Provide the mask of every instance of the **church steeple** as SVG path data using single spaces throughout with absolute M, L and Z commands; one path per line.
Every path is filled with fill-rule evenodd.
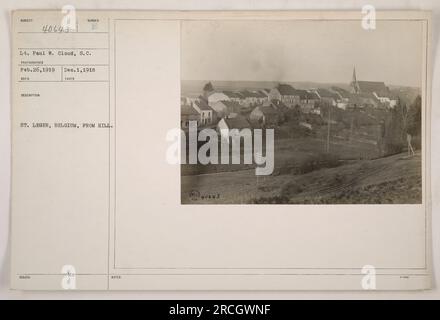
M 359 93 L 360 89 L 357 81 L 356 74 L 355 65 L 353 68 L 352 80 L 350 84 L 352 91 L 352 93 Z

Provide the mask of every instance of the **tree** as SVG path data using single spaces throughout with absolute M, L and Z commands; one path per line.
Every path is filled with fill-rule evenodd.
M 402 152 L 405 145 L 406 138 L 406 134 L 407 110 L 406 105 L 402 104 L 399 99 L 396 105 L 390 112 L 388 117 L 386 121 L 384 138 L 385 150 L 385 155 L 388 155 L 397 153 Z
M 207 93 L 214 91 L 214 88 L 211 82 L 209 82 L 205 84 L 203 88 L 204 93 L 205 92 L 209 92 Z
M 421 104 L 421 97 L 422 96 L 418 95 L 412 104 L 409 109 L 408 114 L 407 132 L 413 136 L 419 136 L 421 133 L 421 123 L 422 119 Z

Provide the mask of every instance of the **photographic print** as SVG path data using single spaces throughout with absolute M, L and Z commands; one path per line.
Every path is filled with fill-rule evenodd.
M 409 204 L 422 202 L 422 102 L 423 30 L 420 22 L 408 20 L 399 21 L 387 20 L 378 21 L 374 29 L 365 29 L 359 20 L 263 21 L 181 21 L 181 114 L 182 150 L 181 159 L 181 204 Z
M 362 291 L 418 291 L 432 288 L 431 209 L 431 122 L 431 58 L 432 12 L 411 10 L 383 11 L 368 4 L 351 11 L 301 11 L 76 10 L 14 10 L 10 15 L 11 79 L 11 126 L 10 241 L 10 288 L 14 291 L 124 290 L 222 292 Z

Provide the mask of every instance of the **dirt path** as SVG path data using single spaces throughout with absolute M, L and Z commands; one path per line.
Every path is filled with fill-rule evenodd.
M 354 192 L 359 194 L 358 198 L 349 201 L 368 202 L 369 196 L 368 192 L 375 193 L 371 203 L 380 203 L 380 191 L 387 195 L 387 202 L 405 203 L 405 198 L 412 198 L 411 203 L 421 197 L 421 161 L 420 152 L 413 157 L 407 158 L 405 153 L 374 160 L 365 160 L 357 161 L 334 168 L 317 170 L 306 174 L 299 175 L 287 174 L 277 176 L 257 177 L 253 169 L 233 172 L 223 172 L 181 177 L 182 203 L 195 204 L 211 204 L 215 203 L 232 204 L 252 203 L 256 199 L 283 197 L 282 201 L 291 201 L 295 203 L 313 203 L 313 201 L 331 201 L 332 197 L 344 198 Z

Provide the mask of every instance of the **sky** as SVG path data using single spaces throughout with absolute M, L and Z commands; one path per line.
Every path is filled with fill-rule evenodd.
M 185 21 L 182 23 L 181 54 L 181 80 L 271 81 L 284 82 L 306 81 L 330 83 L 350 83 L 354 65 L 358 80 L 375 81 L 384 81 L 386 84 L 421 87 L 423 52 L 422 23 L 418 21 L 377 21 L 375 30 L 362 29 L 361 21 Z

